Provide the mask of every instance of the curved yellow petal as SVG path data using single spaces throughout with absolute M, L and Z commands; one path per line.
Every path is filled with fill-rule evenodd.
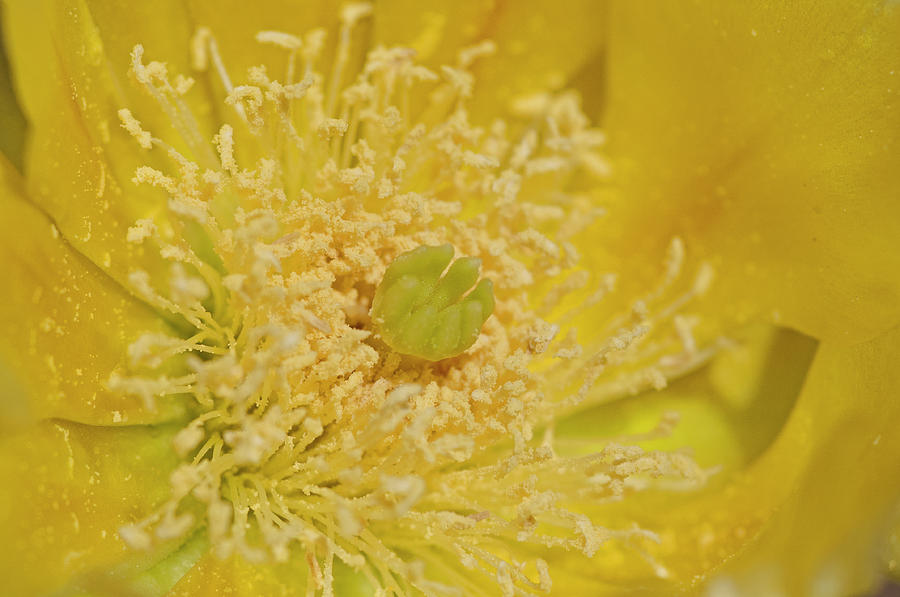
M 375 40 L 381 44 L 410 46 L 417 50 L 425 63 L 435 66 L 455 64 L 458 51 L 465 46 L 484 40 L 495 41 L 497 48 L 494 55 L 478 59 L 472 69 L 476 79 L 474 95 L 469 107 L 475 120 L 484 121 L 507 114 L 512 100 L 532 94 L 562 89 L 579 70 L 600 52 L 606 40 L 606 18 L 607 2 L 594 0 L 565 0 L 551 4 L 541 0 L 528 0 L 512 2 L 442 2 L 422 4 L 405 0 L 390 0 L 376 5 Z
M 900 422 L 900 405 L 895 398 L 900 382 L 895 362 L 900 354 L 900 328 L 895 328 L 869 342 L 851 347 L 835 343 L 821 343 L 796 402 L 774 440 L 743 470 L 713 477 L 709 487 L 702 492 L 637 494 L 617 504 L 598 505 L 598 518 L 613 523 L 632 520 L 658 534 L 657 540 L 641 544 L 648 558 L 619 561 L 614 550 L 597 558 L 606 582 L 643 586 L 649 595 L 702 586 L 711 578 L 710 593 L 738 588 L 737 594 L 830 595 L 858 594 L 870 588 L 881 571 L 878 549 L 890 533 L 889 521 L 900 502 L 900 482 L 895 471 L 900 442 L 894 431 Z M 768 396 L 770 409 L 779 409 L 780 396 Z
M 896 429 L 900 426 L 900 403 L 897 399 L 900 378 L 897 363 L 900 358 L 900 327 L 896 327 L 868 342 L 856 346 L 822 343 L 797 406 L 778 441 L 750 471 L 748 484 L 775 485 L 763 499 L 768 502 L 770 494 L 782 499 L 777 512 L 750 550 L 725 569 L 718 582 L 730 582 L 750 588 L 767 570 L 771 572 L 769 581 L 788 595 L 859 594 L 872 589 L 884 571 L 877 551 L 891 533 L 889 523 L 900 505 L 900 477 L 897 466 L 900 442 Z
M 629 2 L 614 3 L 610 17 L 608 130 L 624 193 L 602 229 L 622 231 L 612 246 L 636 276 L 641 264 L 656 258 L 673 235 L 683 236 L 693 257 L 711 261 L 718 276 L 710 308 L 729 318 L 741 319 L 759 312 L 816 337 L 861 341 L 900 321 L 900 170 L 897 166 L 900 132 L 900 6 L 879 2 L 775 3 L 756 1 L 736 3 L 705 2 L 653 5 Z
M 603 546 L 591 564 L 596 574 L 584 579 L 582 560 L 560 557 L 553 561 L 554 584 L 573 594 L 620 595 L 625 587 L 642 587 L 648 595 L 669 594 L 689 585 L 741 550 L 765 522 L 790 489 L 796 469 L 783 472 L 782 486 L 774 490 L 764 471 L 758 480 L 747 475 L 777 442 L 791 417 L 817 346 L 813 340 L 789 330 L 757 324 L 741 332 L 739 345 L 720 354 L 709 366 L 674 382 L 660 392 L 612 403 L 572 417 L 556 426 L 556 450 L 567 451 L 571 445 L 584 451 L 596 450 L 598 438 L 614 438 L 652 450 L 687 451 L 710 475 L 705 488 L 680 491 L 677 487 L 629 494 L 624 500 L 589 505 L 592 520 L 610 529 L 631 529 L 635 524 L 657 535 L 655 539 L 613 540 Z M 679 414 L 679 422 L 670 433 L 647 437 L 668 410 Z
M 3 265 L 3 298 L 0 305 L 0 427 L 22 425 L 33 419 L 60 418 L 94 424 L 138 424 L 170 419 L 181 415 L 185 409 L 175 400 L 162 400 L 155 411 L 148 411 L 141 400 L 107 391 L 106 383 L 114 369 L 126 359 L 128 345 L 142 332 L 166 332 L 165 324 L 152 311 L 129 295 L 106 275 L 62 240 L 54 225 L 15 189 L 17 175 L 0 163 L 0 261 Z
M 12 595 L 49 594 L 77 576 L 101 574 L 112 565 L 134 556 L 119 538 L 117 529 L 146 515 L 168 495 L 168 475 L 175 465 L 171 442 L 175 429 L 146 427 L 114 429 L 48 421 L 25 432 L 0 438 L 0 554 L 0 572 L 4 580 L 4 591 Z
M 79 0 L 45 0 L 7 3 L 4 25 L 15 86 L 30 126 L 24 165 L 31 197 L 52 218 L 67 241 L 119 281 L 124 281 L 129 271 L 139 267 L 154 273 L 164 267 L 158 253 L 126 242 L 126 231 L 137 219 L 149 216 L 165 206 L 165 195 L 131 182 L 137 165 L 159 166 L 166 157 L 143 151 L 120 125 L 118 110 L 128 107 L 147 129 L 193 158 L 188 147 L 147 91 L 139 87 L 129 76 L 130 51 L 137 42 L 146 45 L 147 59 L 167 61 L 172 75 L 189 72 L 190 23 L 180 2 L 131 3 Z M 208 119 L 211 109 L 201 89 L 184 98 L 196 118 L 199 134 L 208 139 L 212 131 Z

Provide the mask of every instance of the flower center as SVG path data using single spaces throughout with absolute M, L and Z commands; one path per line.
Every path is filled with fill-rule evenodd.
M 288 58 L 283 82 L 262 67 L 250 68 L 247 84 L 232 85 L 211 32 L 201 28 L 193 41 L 195 69 L 217 75 L 228 108 L 212 144 L 206 142 L 183 99 L 193 80 L 169 77 L 165 64 L 144 64 L 142 46 L 133 51 L 133 74 L 169 117 L 181 139 L 165 141 L 144 130 L 129 109 L 119 111 L 123 125 L 144 149 L 169 157 L 169 168 L 140 167 L 133 179 L 167 194 L 168 213 L 138 221 L 128 231 L 128 241 L 154 246 L 171 266 L 165 275 L 135 270 L 129 278 L 136 292 L 173 320 L 179 334 L 140 336 L 129 349 L 129 370 L 114 372 L 109 387 L 143 397 L 150 405 L 162 399 L 191 400 L 198 414 L 174 439 L 184 463 L 171 477 L 172 497 L 149 517 L 121 530 L 126 543 L 138 548 L 185 534 L 203 523 L 217 554 L 286 561 L 296 543 L 304 551 L 309 585 L 330 592 L 337 557 L 373 585 L 395 595 L 455 587 L 479 595 L 479 582 L 446 561 L 450 558 L 495 580 L 505 593 L 550 589 L 548 564 L 533 555 L 533 547 L 579 549 L 590 557 L 604 541 L 653 539 L 646 530 L 601 528 L 580 510 L 579 504 L 620 498 L 654 475 L 702 482 L 705 474 L 681 454 L 649 453 L 603 441 L 590 456 L 567 457 L 554 453 L 551 420 L 561 413 L 650 385 L 655 387 L 706 358 L 691 340 L 690 321 L 676 313 L 709 283 L 707 270 L 672 296 L 681 272 L 684 248 L 675 240 L 661 286 L 577 342 L 574 324 L 613 289 L 612 279 L 580 267 L 574 239 L 594 219 L 607 168 L 600 150 L 604 135 L 589 125 L 573 92 L 530 98 L 527 119 L 474 127 L 465 111 L 474 80 L 468 69 L 476 59 L 489 59 L 489 42 L 461 51 L 457 64 L 434 71 L 418 64 L 408 48 L 374 48 L 352 80 L 349 75 L 355 24 L 368 15 L 369 5 L 346 6 L 332 64 L 321 68 L 326 39 L 322 30 L 299 37 L 266 30 L 256 40 L 282 48 Z M 475 285 L 479 268 L 495 287 Z M 440 278 L 455 250 L 461 258 Z

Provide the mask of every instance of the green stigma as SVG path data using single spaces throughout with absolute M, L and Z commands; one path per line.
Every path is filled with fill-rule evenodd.
M 489 279 L 483 279 L 476 285 L 481 261 L 473 257 L 461 258 L 450 264 L 455 251 L 450 244 L 439 246 L 421 246 L 399 256 L 390 264 L 375 294 L 371 314 L 382 338 L 392 349 L 400 353 L 435 361 L 459 355 L 475 342 L 482 326 L 494 309 L 493 284 Z

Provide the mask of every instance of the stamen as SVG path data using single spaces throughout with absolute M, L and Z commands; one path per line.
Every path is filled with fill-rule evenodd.
M 345 5 L 341 11 L 341 29 L 332 73 L 329 78 L 330 84 L 324 111 L 327 117 L 334 117 L 339 88 L 342 83 L 343 72 L 347 65 L 350 55 L 352 29 L 360 20 L 371 14 L 373 8 L 371 4 L 361 2 Z
M 197 160 L 206 167 L 211 167 L 215 165 L 214 157 L 207 142 L 203 139 L 196 121 L 193 116 L 180 97 L 179 90 L 184 88 L 183 84 L 176 87 L 169 82 L 167 70 L 164 64 L 157 62 L 153 62 L 145 66 L 143 62 L 144 47 L 138 43 L 132 50 L 131 59 L 132 72 L 139 83 L 141 83 L 171 120 L 174 127 L 191 150 Z

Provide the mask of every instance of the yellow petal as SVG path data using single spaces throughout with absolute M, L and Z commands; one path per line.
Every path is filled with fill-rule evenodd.
M 4 294 L 0 309 L 0 425 L 21 424 L 33 419 L 60 418 L 95 424 L 136 424 L 164 420 L 179 416 L 185 410 L 177 401 L 162 401 L 156 411 L 148 411 L 138 398 L 121 396 L 106 390 L 106 383 L 115 367 L 124 361 L 128 345 L 142 332 L 166 332 L 165 324 L 152 311 L 129 295 L 100 270 L 62 240 L 53 224 L 32 205 L 26 202 L 14 187 L 17 176 L 7 164 L 0 172 L 0 260 L 2 264 Z
M 724 576 L 712 581 L 716 584 L 737 584 L 745 594 L 778 594 L 791 595 L 856 594 L 867 589 L 879 571 L 878 544 L 891 532 L 888 522 L 900 500 L 900 482 L 896 474 L 896 456 L 900 451 L 900 441 L 894 432 L 900 421 L 900 406 L 894 398 L 900 382 L 896 364 L 900 351 L 900 328 L 896 328 L 867 343 L 852 347 L 822 342 L 797 400 L 774 440 L 744 471 L 712 477 L 710 486 L 702 492 L 637 494 L 617 504 L 598 506 L 600 519 L 611 523 L 632 520 L 658 533 L 659 542 L 646 542 L 647 562 L 633 559 L 619 565 L 615 551 L 598 556 L 597 565 L 606 581 L 643 584 L 665 594 L 674 586 L 695 586 L 724 570 Z M 783 397 L 772 397 L 769 408 L 775 410 Z
M 751 2 L 648 5 L 621 1 L 610 11 L 609 149 L 616 159 L 624 197 L 603 230 L 623 230 L 612 250 L 633 257 L 631 272 L 658 256 L 671 235 L 682 235 L 694 257 L 710 260 L 716 268 L 715 309 L 732 319 L 761 312 L 816 337 L 862 341 L 900 321 L 900 170 L 897 166 L 900 132 L 900 6 L 882 2 L 785 3 Z
M 504 115 L 510 109 L 510 100 L 535 93 L 560 90 L 587 63 L 600 52 L 605 41 L 606 3 L 594 0 L 565 0 L 550 4 L 541 0 L 525 0 L 514 2 L 443 2 L 423 4 L 404 0 L 393 0 L 376 5 L 376 41 L 383 44 L 411 46 L 418 51 L 426 63 L 435 66 L 455 63 L 458 50 L 479 40 L 492 40 L 498 46 L 495 54 L 478 60 L 472 70 L 476 78 L 475 94 L 469 106 L 475 119 L 481 121 Z
M 62 422 L 46 422 L 25 432 L 0 439 L 0 542 L 0 572 L 4 580 L 4 591 L 12 595 L 49 594 L 76 576 L 102 570 L 133 555 L 120 540 L 117 529 L 146 515 L 168 495 L 168 473 L 176 466 L 170 444 L 174 429 L 139 427 L 113 429 Z
M 47 0 L 35 2 L 14 2 L 6 6 L 4 24 L 16 89 L 31 127 L 25 164 L 28 187 L 34 201 L 52 218 L 67 241 L 119 281 L 125 280 L 129 271 L 139 267 L 154 273 L 163 267 L 159 254 L 125 242 L 127 228 L 140 218 L 161 210 L 166 196 L 131 182 L 137 165 L 159 165 L 164 158 L 155 153 L 147 155 L 121 126 L 116 112 L 127 107 L 152 132 L 192 156 L 150 95 L 129 79 L 128 70 L 130 48 L 138 42 L 145 44 L 149 59 L 168 61 L 171 73 L 188 73 L 190 29 L 183 6 L 176 2 L 131 3 L 87 2 L 83 0 Z M 212 129 L 206 118 L 211 110 L 201 89 L 185 99 L 199 123 L 200 134 L 208 139 Z
M 653 587 L 647 594 L 670 594 L 675 586 L 688 585 L 744 547 L 790 490 L 794 468 L 780 478 L 783 485 L 773 488 L 766 470 L 751 482 L 746 472 L 778 441 L 797 401 L 817 343 L 793 331 L 757 325 L 739 333 L 740 345 L 719 355 L 711 365 L 673 383 L 661 392 L 612 403 L 575 416 L 557 426 L 557 446 L 564 451 L 572 445 L 597 450 L 597 438 L 616 438 L 627 443 L 630 435 L 645 449 L 686 451 L 711 474 L 705 489 L 651 491 L 632 493 L 622 501 L 590 505 L 591 519 L 611 529 L 629 529 L 635 524 L 657 534 L 659 542 L 651 540 L 612 541 L 603 547 L 592 563 L 597 578 L 583 579 L 583 563 L 563 558 L 554 563 L 555 585 L 572 592 L 583 584 L 586 594 L 619 595 L 623 586 Z M 647 439 L 639 437 L 654 428 L 666 411 L 678 412 L 680 420 L 670 435 Z M 771 461 L 777 467 L 778 455 Z
M 896 430 L 900 424 L 900 403 L 897 399 L 900 378 L 897 363 L 900 358 L 900 326 L 864 344 L 851 347 L 822 343 L 797 406 L 778 441 L 751 471 L 748 483 L 777 486 L 767 493 L 782 499 L 777 515 L 768 524 L 755 545 L 724 573 L 742 587 L 758 581 L 760 570 L 774 571 L 773 584 L 789 595 L 859 594 L 872 589 L 882 572 L 876 550 L 890 533 L 889 521 L 900 504 L 900 477 L 897 466 L 900 440 Z

